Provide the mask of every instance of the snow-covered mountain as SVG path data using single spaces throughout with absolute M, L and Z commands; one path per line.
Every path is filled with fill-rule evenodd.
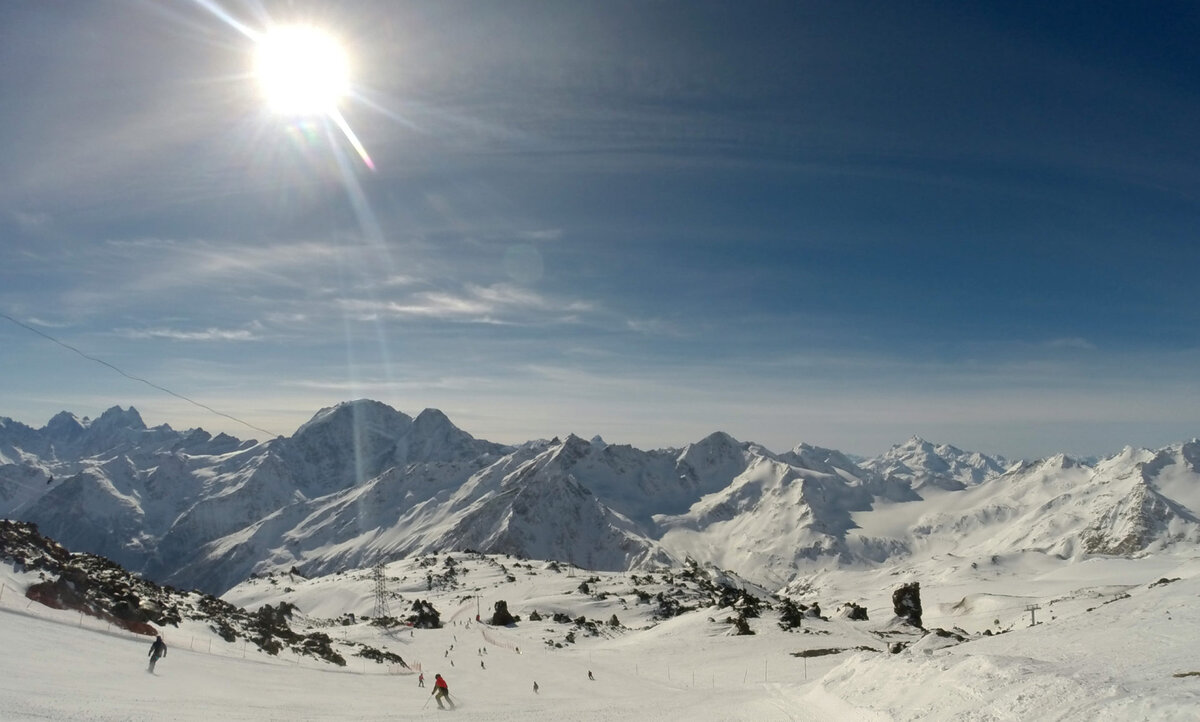
M 916 490 L 929 486 L 952 490 L 958 490 L 977 484 L 1004 473 L 1009 464 L 1003 457 L 988 456 L 975 452 L 965 452 L 950 445 L 935 445 L 916 436 L 902 444 L 894 446 L 881 456 L 863 462 L 862 466 L 885 476 L 906 480 Z
M 914 563 L 947 552 L 988 562 L 1005 554 L 1032 553 L 1073 560 L 1097 554 L 1140 555 L 1173 545 L 1200 543 L 1200 441 L 1154 451 L 1129 449 L 1091 466 L 1062 456 L 1020 464 L 915 439 L 859 464 L 840 452 L 801 444 L 781 454 L 719 432 L 679 449 L 644 450 L 571 436 L 510 447 L 472 438 L 435 409 L 410 417 L 380 402 L 360 400 L 321 410 L 293 435 L 260 443 L 161 426 L 148 429 L 135 409 L 112 408 L 95 421 L 60 413 L 40 430 L 0 417 L 0 516 L 36 522 L 43 532 L 74 548 L 104 555 L 155 580 L 221 593 L 256 571 L 297 568 L 308 574 L 326 574 L 415 554 L 466 549 L 563 561 L 598 570 L 636 569 L 693 559 L 718 565 L 777 588 L 827 566 L 873 566 L 906 558 Z

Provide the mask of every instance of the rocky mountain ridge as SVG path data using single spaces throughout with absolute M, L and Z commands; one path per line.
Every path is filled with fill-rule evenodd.
M 835 565 L 870 565 L 948 549 L 994 556 L 996 548 L 1078 558 L 1091 554 L 1135 555 L 1200 540 L 1199 441 L 1155 451 L 1130 449 L 1090 466 L 1065 457 L 1015 463 L 914 438 L 875 459 L 857 463 L 841 452 L 802 444 L 780 454 L 719 432 L 679 449 L 642 450 L 573 436 L 511 447 L 472 438 L 435 409 L 410 417 L 377 401 L 359 400 L 323 409 L 293 435 L 260 443 L 145 424 L 135 409 L 111 409 L 93 421 L 62 412 L 40 430 L 0 417 L 0 516 L 34 522 L 47 534 L 77 549 L 103 555 L 154 580 L 220 593 L 252 574 L 295 567 L 307 574 L 325 574 L 415 554 L 466 549 L 572 562 L 582 567 L 615 571 L 696 560 L 735 570 L 749 578 L 781 588 L 809 569 Z

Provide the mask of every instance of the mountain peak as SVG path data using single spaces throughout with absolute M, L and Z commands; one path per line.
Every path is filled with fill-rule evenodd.
M 92 422 L 90 426 L 94 429 L 123 428 L 138 430 L 146 429 L 145 423 L 136 408 L 131 405 L 126 411 L 119 406 L 113 406 L 105 411 L 101 416 Z
M 440 409 L 426 408 L 419 413 L 413 422 L 409 446 L 409 460 L 442 460 L 464 454 L 477 453 L 489 453 L 500 450 L 498 446 L 477 440 L 467 432 L 459 428 Z
M 992 457 L 976 452 L 966 452 L 950 444 L 934 444 L 915 434 L 903 444 L 894 445 L 882 456 L 864 461 L 861 465 L 884 476 L 908 480 L 916 489 L 928 483 L 949 490 L 958 490 L 1004 473 L 1007 463 L 1002 457 Z
M 726 432 L 722 431 L 715 431 L 697 442 L 697 445 L 740 446 L 740 443 L 736 439 Z
M 724 431 L 718 431 L 710 434 L 699 441 L 688 445 L 682 449 L 678 457 L 679 461 L 684 461 L 695 464 L 703 464 L 703 459 L 726 458 L 737 455 L 741 450 L 741 443 Z
M 415 417 L 414 422 L 418 427 L 435 428 L 450 427 L 454 426 L 448 417 L 440 410 L 433 408 L 425 408 Z
M 588 441 L 581 438 L 573 433 L 570 433 L 565 440 L 559 441 L 558 448 L 554 453 L 553 456 L 569 463 L 573 463 L 583 458 L 591 453 L 595 447 Z
M 45 428 L 45 430 L 55 434 L 64 434 L 73 435 L 82 432 L 85 427 L 81 420 L 73 414 L 64 410 L 60 412 L 50 419 Z
M 351 401 L 341 402 L 333 406 L 321 409 L 307 422 L 300 427 L 293 436 L 298 437 L 306 435 L 317 428 L 347 425 L 355 426 L 364 425 L 370 428 L 390 428 L 406 426 L 413 421 L 410 417 L 381 402 L 368 399 L 359 399 Z
M 905 443 L 892 447 L 895 449 L 930 450 L 934 449 L 935 445 L 919 435 L 914 434 Z

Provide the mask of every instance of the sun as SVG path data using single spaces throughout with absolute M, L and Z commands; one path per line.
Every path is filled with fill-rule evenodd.
M 339 101 L 347 94 L 349 87 L 349 68 L 346 53 L 332 36 L 314 27 L 305 24 L 273 28 L 258 38 L 255 56 L 255 74 L 270 108 L 276 112 L 289 115 L 328 115 L 336 112 Z

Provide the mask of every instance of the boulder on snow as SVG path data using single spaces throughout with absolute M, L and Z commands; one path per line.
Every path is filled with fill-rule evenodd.
M 922 629 L 922 609 L 918 582 L 910 582 L 899 587 L 893 593 L 892 598 L 895 614 L 909 624 Z
M 405 621 L 415 628 L 434 629 L 441 628 L 440 614 L 433 606 L 430 602 L 423 600 L 415 600 L 412 606 L 412 612 Z
M 497 626 L 507 626 L 513 624 L 516 620 L 509 611 L 505 600 L 498 600 L 494 605 L 494 612 L 489 623 Z
M 860 621 L 869 621 L 867 609 L 853 602 L 848 602 L 839 607 L 839 615 L 849 620 Z

